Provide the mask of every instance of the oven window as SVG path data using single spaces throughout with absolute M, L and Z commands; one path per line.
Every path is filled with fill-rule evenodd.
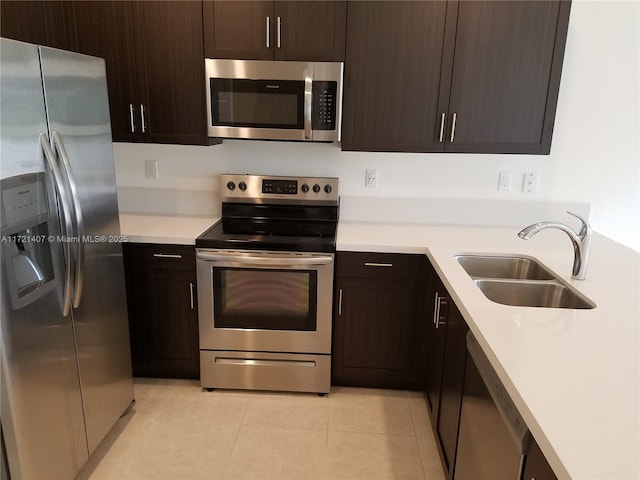
M 214 328 L 230 328 L 280 330 L 316 331 L 317 303 L 317 272 L 313 270 L 278 270 L 223 268 L 214 268 Z
M 231 79 L 210 78 L 210 83 L 212 103 L 212 126 L 254 127 L 265 128 L 303 128 L 303 108 L 304 82 L 300 81 Z

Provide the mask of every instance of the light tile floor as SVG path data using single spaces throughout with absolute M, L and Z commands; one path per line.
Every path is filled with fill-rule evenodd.
M 225 390 L 203 391 L 197 381 L 150 379 L 135 379 L 135 406 L 114 428 L 92 457 L 77 480 L 134 480 L 257 479 L 380 480 L 393 479 L 444 480 L 440 462 L 422 394 L 418 392 L 333 387 L 329 395 L 251 392 Z

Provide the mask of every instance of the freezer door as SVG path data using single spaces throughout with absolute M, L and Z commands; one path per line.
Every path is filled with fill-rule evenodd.
M 73 318 L 89 452 L 93 451 L 133 400 L 133 389 L 122 249 L 119 239 L 120 232 L 105 67 L 102 59 L 44 47 L 39 47 L 49 128 L 56 153 L 70 190 L 73 194 L 72 205 L 78 242 L 72 252 L 78 268 L 75 277 Z
M 47 130 L 37 46 L 0 38 L 0 147 L 2 154 L 2 237 L 0 257 L 2 262 L 0 336 L 1 340 L 0 415 L 11 479 L 69 479 L 74 477 L 88 457 L 71 316 L 63 317 L 63 295 L 64 269 L 61 244 L 45 241 L 49 235 L 58 236 L 59 232 L 51 179 L 45 182 L 38 181 L 45 169 L 39 136 Z M 29 271 L 38 289 L 26 288 Z M 23 182 L 25 188 L 20 188 L 16 182 Z

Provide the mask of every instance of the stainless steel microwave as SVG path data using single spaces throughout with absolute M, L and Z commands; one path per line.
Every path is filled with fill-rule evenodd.
M 341 141 L 341 130 L 343 62 L 305 62 L 205 59 L 208 124 L 208 137 L 328 142 Z

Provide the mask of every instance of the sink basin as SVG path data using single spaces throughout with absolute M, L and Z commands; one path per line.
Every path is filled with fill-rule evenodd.
M 477 278 L 522 279 L 541 280 L 551 280 L 556 278 L 554 274 L 544 266 L 532 258 L 517 256 L 464 255 L 457 255 L 456 258 L 465 271 L 472 277 Z
M 513 255 L 467 254 L 460 254 L 455 256 L 456 260 L 475 282 L 478 287 L 489 300 L 503 305 L 553 308 L 588 309 L 595 308 L 596 304 L 567 284 L 552 271 L 535 259 L 530 257 Z
M 474 281 L 487 298 L 497 303 L 514 306 L 542 307 L 580 309 L 590 309 L 596 306 L 593 302 L 575 290 L 556 281 L 503 280 L 489 279 L 478 279 Z

